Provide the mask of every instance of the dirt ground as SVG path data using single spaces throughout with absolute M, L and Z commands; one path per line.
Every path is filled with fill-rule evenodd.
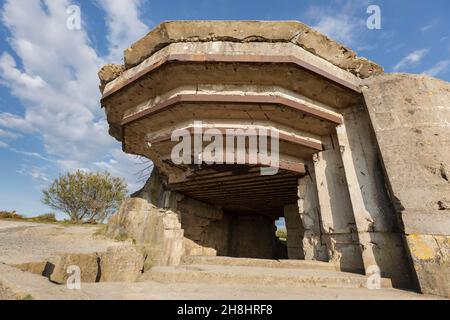
M 105 251 L 107 247 L 112 246 L 121 244 L 107 239 L 100 235 L 95 234 L 100 228 L 96 226 L 67 226 L 52 224 L 45 224 L 26 222 L 4 220 L 0 220 L 0 263 L 13 264 L 47 260 L 53 258 L 59 253 L 66 252 L 87 253 Z

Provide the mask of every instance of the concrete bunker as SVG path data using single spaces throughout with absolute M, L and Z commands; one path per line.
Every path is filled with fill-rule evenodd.
M 389 145 L 389 136 L 404 140 L 403 128 L 416 126 L 420 120 L 404 114 L 397 106 L 420 109 L 431 102 L 413 90 L 412 82 L 437 94 L 436 103 L 448 102 L 448 84 L 422 77 L 418 78 L 383 74 L 382 68 L 303 24 L 297 22 L 213 21 L 176 21 L 162 24 L 125 51 L 125 66 L 107 65 L 100 72 L 102 100 L 112 135 L 121 142 L 125 152 L 145 157 L 153 161 L 155 169 L 145 187 L 125 202 L 119 213 L 111 219 L 108 232 L 112 236 L 125 235 L 146 248 L 149 267 L 156 265 L 178 265 L 183 258 L 191 256 L 224 256 L 275 259 L 283 258 L 328 261 L 341 270 L 365 274 L 376 268 L 382 276 L 392 279 L 395 286 L 413 287 L 418 284 L 423 291 L 433 292 L 428 283 L 439 282 L 435 264 L 429 265 L 413 250 L 429 237 L 442 236 L 442 242 L 448 241 L 447 232 L 435 228 L 417 229 L 417 204 L 405 198 L 408 188 L 403 182 L 411 178 L 409 173 L 395 174 L 400 162 L 414 165 L 405 151 L 397 152 L 399 145 Z M 260 175 L 261 164 L 248 161 L 230 164 L 174 163 L 171 153 L 177 142 L 170 137 L 178 129 L 193 135 L 200 120 L 202 124 L 201 130 L 213 129 L 220 133 L 232 129 L 276 130 L 279 138 L 278 174 L 270 176 Z M 288 236 L 286 254 L 275 237 L 274 220 L 285 217 Z M 448 224 L 441 210 L 446 199 L 440 201 L 439 209 L 421 208 Z M 405 87 L 417 100 L 408 100 L 392 83 Z M 409 227 L 425 237 L 420 239 L 408 233 Z M 449 156 L 430 148 L 430 152 L 440 158 Z M 438 291 L 447 296 L 449 288 L 441 286 Z M 436 255 L 448 256 L 437 249 Z M 411 149 L 415 142 L 406 140 Z M 440 190 L 448 188 L 448 181 Z M 425 263 L 428 272 L 422 272 Z

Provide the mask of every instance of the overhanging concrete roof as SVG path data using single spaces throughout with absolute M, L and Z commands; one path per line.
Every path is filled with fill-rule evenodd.
M 235 42 L 291 42 L 315 54 L 339 67 L 363 78 L 376 74 L 382 73 L 383 69 L 378 65 L 366 59 L 357 57 L 355 52 L 302 23 L 297 21 L 217 21 L 172 21 L 164 22 L 159 25 L 125 51 L 124 58 L 126 69 L 140 63 L 157 51 L 171 43 L 182 42 L 228 41 Z

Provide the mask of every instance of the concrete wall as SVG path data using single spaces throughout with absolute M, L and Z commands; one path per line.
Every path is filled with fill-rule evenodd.
M 234 257 L 260 258 L 263 259 L 274 259 L 277 255 L 276 249 L 277 247 L 277 243 L 275 221 L 271 218 L 259 215 L 246 215 L 230 213 L 231 222 L 230 226 L 229 245 L 229 250 L 228 255 Z
M 424 76 L 400 74 L 389 74 L 370 78 L 364 82 L 363 92 L 382 158 L 390 194 L 410 256 L 412 260 L 422 292 L 450 296 L 450 171 L 450 84 L 436 79 Z
M 177 204 L 176 209 L 181 219 L 181 225 L 184 230 L 185 242 L 185 255 L 202 255 L 206 256 L 225 255 L 228 250 L 229 224 L 229 219 L 225 217 L 221 209 L 199 201 L 186 197 L 180 195 L 180 199 Z
M 284 212 L 285 222 L 287 234 L 287 243 L 288 259 L 305 259 L 305 254 L 303 246 L 303 240 L 305 231 L 302 220 L 301 220 L 299 208 L 297 203 L 293 204 L 287 205 L 284 208 Z
M 322 238 L 324 231 L 321 226 L 320 217 L 320 205 L 319 201 L 313 162 L 308 160 L 308 173 L 303 177 L 298 180 L 298 199 L 297 203 L 284 206 L 284 214 L 288 237 L 287 239 L 288 255 L 289 259 L 297 259 L 329 261 L 328 250 Z

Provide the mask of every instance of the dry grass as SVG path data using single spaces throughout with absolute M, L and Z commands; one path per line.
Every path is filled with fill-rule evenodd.
M 18 215 L 16 211 L 9 212 L 7 211 L 0 211 L 0 219 L 5 219 L 18 220 L 22 220 L 25 218 L 19 214 Z
M 98 237 L 102 237 L 106 236 L 107 229 L 107 225 L 105 224 L 99 224 L 97 225 L 98 229 L 97 230 L 93 235 Z
M 45 214 L 30 218 L 27 218 L 27 221 L 34 222 L 49 223 L 53 223 L 58 222 L 56 218 L 55 214 L 51 213 L 47 214 Z
M 281 228 L 276 231 L 276 238 L 277 236 L 280 240 L 285 241 L 287 240 L 287 230 L 285 228 Z
M 46 223 L 50 223 L 54 224 L 54 223 L 66 225 L 71 223 L 65 220 L 63 221 L 58 221 L 55 214 L 53 213 L 44 214 L 33 217 L 24 217 L 23 215 L 19 214 L 15 211 L 0 211 L 0 219 L 7 220 L 20 221 L 29 222 Z

